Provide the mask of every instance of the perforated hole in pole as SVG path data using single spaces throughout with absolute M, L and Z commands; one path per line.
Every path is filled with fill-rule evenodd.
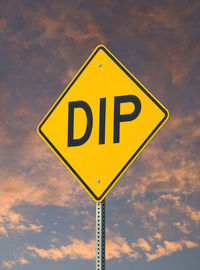
M 103 200 L 102 207 L 102 269 L 104 270 L 105 268 L 105 259 L 104 261 L 105 257 L 105 247 L 104 249 L 105 245 L 105 203 Z
M 105 270 L 105 201 L 100 202 L 102 203 L 97 203 L 96 210 L 96 270 Z
M 97 207 L 97 270 L 101 270 L 100 267 L 100 205 L 98 202 Z

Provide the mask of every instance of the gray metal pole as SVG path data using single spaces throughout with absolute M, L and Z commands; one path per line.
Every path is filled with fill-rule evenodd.
M 105 270 L 105 198 L 102 202 L 98 203 L 96 203 L 96 270 Z

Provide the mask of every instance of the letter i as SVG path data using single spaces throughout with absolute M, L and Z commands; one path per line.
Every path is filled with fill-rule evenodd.
M 101 98 L 100 101 L 100 106 L 99 123 L 99 144 L 105 144 L 105 127 L 106 111 L 106 98 Z

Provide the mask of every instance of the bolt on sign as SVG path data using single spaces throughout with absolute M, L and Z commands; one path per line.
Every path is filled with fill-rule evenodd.
M 105 46 L 99 45 L 94 51 L 49 111 L 40 124 L 38 128 L 39 134 L 76 178 L 79 182 L 96 202 L 101 202 L 138 155 L 168 118 L 168 112 L 162 104 L 129 72 L 112 54 Z

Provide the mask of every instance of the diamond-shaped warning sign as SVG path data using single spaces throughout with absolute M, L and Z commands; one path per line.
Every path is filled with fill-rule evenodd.
M 95 201 L 101 202 L 107 194 L 125 171 L 158 130 L 168 118 L 168 112 L 160 103 L 104 46 L 100 45 L 95 50 L 77 74 L 52 107 L 38 127 L 38 131 L 40 135 L 74 175 Z

